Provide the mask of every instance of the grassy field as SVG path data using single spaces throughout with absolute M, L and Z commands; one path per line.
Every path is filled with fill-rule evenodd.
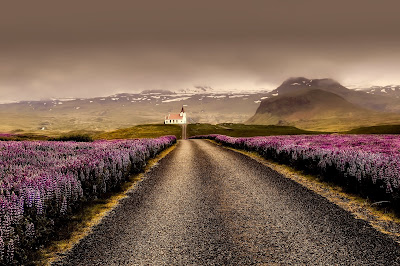
M 148 124 L 146 125 L 140 125 L 128 128 L 119 129 L 114 131 L 99 133 L 91 135 L 95 139 L 123 139 L 144 138 L 153 138 L 162 136 L 167 135 L 175 135 L 180 140 L 182 131 L 180 125 L 175 125 L 153 124 Z
M 400 134 L 400 125 L 383 125 L 379 126 L 363 127 L 362 127 L 350 130 L 351 131 L 344 132 L 347 134 Z
M 65 133 L 54 134 L 47 136 L 38 134 L 24 133 L 19 133 L 15 134 L 11 137 L 0 137 L 0 141 L 3 140 L 78 140 L 85 141 L 85 138 L 96 140 L 97 139 L 122 139 L 145 138 L 153 138 L 168 135 L 175 135 L 177 139 L 181 139 L 181 125 L 149 124 L 144 125 L 139 125 L 127 128 L 118 129 L 113 131 L 104 131 L 76 130 Z M 199 124 L 188 124 L 187 129 L 187 137 L 198 135 L 219 134 L 237 137 L 248 137 L 259 136 L 282 135 L 315 134 L 329 134 L 329 132 L 308 131 L 289 126 L 259 125 L 251 125 L 227 123 L 213 125 L 211 124 Z M 363 127 L 340 133 L 345 134 L 400 134 L 400 125 L 385 125 L 381 126 Z
M 220 134 L 238 137 L 241 136 L 245 137 L 258 136 L 278 135 L 299 134 L 317 134 L 321 132 L 306 131 L 290 126 L 276 126 L 254 125 L 250 125 L 226 123 L 214 125 L 210 124 L 197 124 L 187 124 L 187 138 L 196 135 Z M 180 125 L 148 124 L 146 125 L 140 125 L 107 132 L 103 132 L 73 131 L 64 136 L 73 135 L 88 135 L 95 139 L 121 139 L 144 138 L 152 138 L 167 135 L 174 135 L 180 140 L 182 131 Z
M 48 140 L 49 138 L 48 136 L 36 134 L 31 133 L 28 133 L 24 134 L 14 134 L 10 136 L 0 136 L 0 141 L 11 141 L 9 140 L 15 141 L 34 140 Z
M 147 138 L 154 138 L 167 135 L 174 135 L 180 140 L 182 131 L 180 125 L 149 124 L 145 124 L 126 128 L 123 128 L 111 131 L 102 131 L 80 130 L 74 130 L 67 132 L 53 132 L 47 136 L 34 133 L 23 133 L 11 134 L 11 136 L 3 137 L 0 133 L 0 141 L 3 140 L 57 140 L 66 141 L 70 140 L 77 141 L 82 141 L 102 139 L 124 139 Z
M 247 137 L 260 136 L 279 135 L 302 134 L 317 134 L 322 132 L 317 132 L 302 130 L 295 127 L 289 126 L 260 125 L 251 125 L 239 124 L 226 123 L 222 124 L 213 125 L 209 124 L 189 124 L 187 130 L 188 136 L 202 135 L 213 134 L 219 134 L 231 136 L 236 137 Z
M 294 134 L 315 134 L 320 132 L 314 132 L 302 130 L 294 127 L 286 126 L 276 126 L 254 125 L 235 124 L 229 123 L 213 125 L 211 124 L 197 124 L 187 124 L 187 138 L 195 135 L 220 134 L 239 137 L 240 136 L 248 137 L 253 136 L 283 135 Z M 88 135 L 95 139 L 121 139 L 144 138 L 152 138 L 167 135 L 174 135 L 180 140 L 182 131 L 180 125 L 148 124 L 146 125 L 140 125 L 107 132 L 72 131 L 64 136 L 73 135 Z

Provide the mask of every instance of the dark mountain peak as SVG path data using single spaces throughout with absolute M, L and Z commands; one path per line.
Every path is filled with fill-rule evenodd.
M 326 87 L 343 87 L 340 83 L 335 80 L 329 78 L 325 78 L 323 79 L 319 79 L 311 80 L 310 83 L 315 86 Z
M 287 79 L 280 85 L 282 86 L 287 85 L 300 84 L 304 84 L 310 81 L 310 79 L 303 77 L 291 77 Z
M 329 78 L 319 79 L 310 79 L 303 77 L 291 77 L 283 82 L 279 87 L 271 92 L 275 94 L 277 93 L 280 95 L 300 90 L 307 88 L 314 89 L 319 89 L 324 90 L 342 95 L 346 93 L 349 90 L 343 86 L 338 82 L 334 80 Z
M 293 85 L 294 83 L 303 84 L 310 84 L 326 86 L 342 86 L 340 83 L 335 80 L 330 78 L 316 79 L 311 79 L 303 77 L 290 77 L 283 82 L 281 86 L 284 85 Z

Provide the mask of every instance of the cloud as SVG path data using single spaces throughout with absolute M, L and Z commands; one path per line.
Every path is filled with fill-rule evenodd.
M 25 3 L 23 10 L 19 5 L 11 2 L 3 6 L 0 12 L 0 31 L 2 38 L 0 45 L 0 98 L 6 100 L 37 99 L 55 97 L 87 97 L 113 94 L 117 92 L 132 92 L 147 89 L 164 89 L 175 90 L 205 84 L 215 89 L 272 88 L 291 76 L 306 76 L 312 78 L 331 77 L 345 84 L 385 85 L 391 83 L 400 83 L 397 71 L 397 63 L 400 59 L 400 36 L 397 32 L 400 21 L 398 14 L 398 1 L 315 1 L 280 1 L 276 0 L 243 2 L 239 1 L 170 1 L 163 3 L 128 1 L 66 1 L 62 3 L 39 0 Z

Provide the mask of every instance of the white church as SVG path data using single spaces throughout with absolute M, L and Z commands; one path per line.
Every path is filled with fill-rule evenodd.
M 184 110 L 183 105 L 181 111 L 179 114 L 168 114 L 165 118 L 164 124 L 186 124 L 186 114 Z

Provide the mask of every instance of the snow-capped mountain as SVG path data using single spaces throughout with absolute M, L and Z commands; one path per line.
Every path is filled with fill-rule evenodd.
M 179 93 L 196 94 L 208 93 L 212 93 L 216 91 L 215 90 L 209 86 L 195 86 L 191 88 L 181 89 L 176 92 Z
M 83 128 L 91 130 L 107 130 L 139 124 L 156 123 L 163 123 L 165 115 L 175 112 L 179 112 L 183 104 L 188 113 L 188 119 L 193 122 L 212 123 L 221 123 L 225 122 L 240 123 L 246 120 L 253 115 L 262 99 L 269 97 L 267 92 L 240 93 L 218 92 L 208 87 L 199 87 L 194 89 L 173 91 L 157 90 L 146 90 L 139 93 L 119 93 L 105 97 L 53 99 L 38 101 L 25 101 L 9 104 L 0 104 L 0 132 L 6 132 L 15 130 L 34 131 L 56 131 L 77 130 Z
M 360 90 L 364 91 L 369 94 L 378 95 L 388 96 L 393 97 L 400 98 L 400 85 L 389 85 L 385 86 L 374 86 L 370 88 Z

